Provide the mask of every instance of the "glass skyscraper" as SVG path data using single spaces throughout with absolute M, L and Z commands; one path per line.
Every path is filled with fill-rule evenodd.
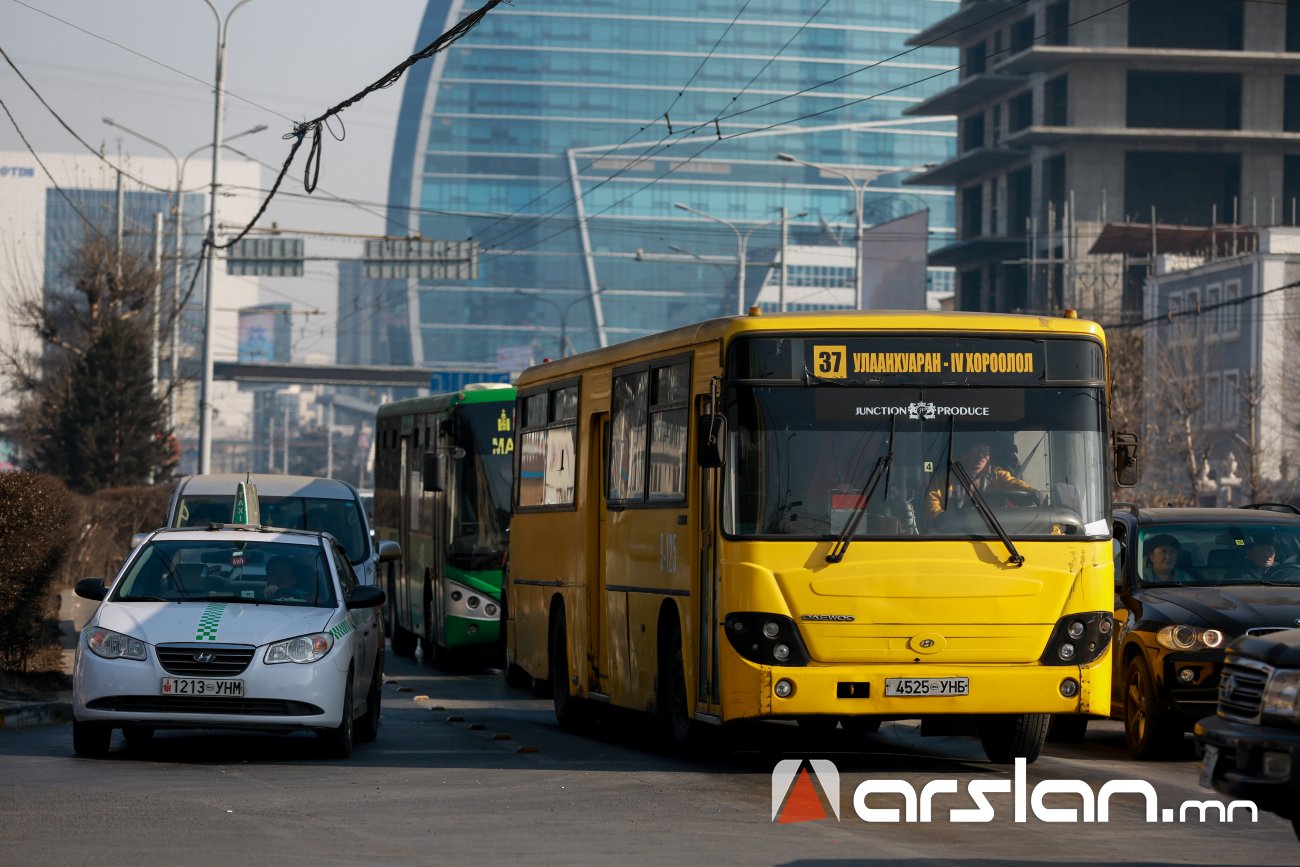
M 863 186 L 862 221 L 868 226 L 928 208 L 931 247 L 951 243 L 954 218 L 950 191 L 901 186 L 910 169 L 943 162 L 955 151 L 951 120 L 904 117 L 903 110 L 950 85 L 957 55 L 950 48 L 906 48 L 908 37 L 956 11 L 956 0 L 661 0 L 648 6 L 618 0 L 551 0 L 496 8 L 458 43 L 407 71 L 390 178 L 389 234 L 477 243 L 477 276 L 466 281 L 372 281 L 375 308 L 353 321 L 370 332 L 368 362 L 496 368 L 599 346 L 739 310 L 756 299 L 782 248 L 782 209 L 787 216 L 786 249 L 852 246 L 855 229 L 854 184 Z M 430 0 L 416 44 L 422 48 L 479 6 L 454 0 Z M 819 167 L 777 160 L 779 151 Z

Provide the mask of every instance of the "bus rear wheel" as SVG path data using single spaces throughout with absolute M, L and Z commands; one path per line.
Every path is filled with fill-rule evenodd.
M 562 728 L 572 731 L 582 730 L 590 721 L 590 712 L 586 702 L 570 693 L 570 674 L 568 660 L 566 619 L 563 607 L 558 605 L 554 610 L 549 629 L 549 676 L 554 710 L 557 721 Z
M 1040 755 L 1045 741 L 1049 720 L 1049 714 L 1014 714 L 987 717 L 982 723 L 980 729 L 981 742 L 988 759 L 995 764 L 1012 764 L 1016 758 L 1023 757 L 1027 763 L 1033 763 Z
M 659 649 L 658 709 L 664 738 L 669 749 L 679 755 L 687 755 L 698 746 L 699 736 L 690 710 L 691 706 L 688 696 L 680 626 L 673 616 L 669 625 L 661 633 L 661 643 Z

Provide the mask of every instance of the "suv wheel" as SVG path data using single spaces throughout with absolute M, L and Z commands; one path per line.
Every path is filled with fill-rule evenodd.
M 1124 695 L 1124 722 L 1127 746 L 1137 759 L 1153 759 L 1168 755 L 1181 741 L 1181 730 L 1170 724 L 1156 695 L 1154 681 L 1146 661 L 1140 656 L 1135 656 L 1127 667 Z

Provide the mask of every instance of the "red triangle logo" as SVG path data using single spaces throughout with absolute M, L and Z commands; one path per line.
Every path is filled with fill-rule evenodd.
M 801 767 L 791 788 L 789 795 L 777 820 L 780 823 L 790 823 L 823 819 L 827 818 L 827 814 L 817 793 L 806 767 Z

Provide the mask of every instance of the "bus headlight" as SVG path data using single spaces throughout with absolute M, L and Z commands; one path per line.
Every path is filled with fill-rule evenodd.
M 795 622 L 787 616 L 760 612 L 732 612 L 724 618 L 724 631 L 733 649 L 746 660 L 761 665 L 800 666 L 809 663 L 809 657 Z
M 499 607 L 498 602 L 480 591 L 456 582 L 447 580 L 444 585 L 445 615 L 475 620 L 499 620 Z
M 1040 660 L 1042 665 L 1086 665 L 1095 661 L 1103 655 L 1108 647 L 1113 624 L 1112 612 L 1081 612 L 1061 618 L 1055 626 Z

